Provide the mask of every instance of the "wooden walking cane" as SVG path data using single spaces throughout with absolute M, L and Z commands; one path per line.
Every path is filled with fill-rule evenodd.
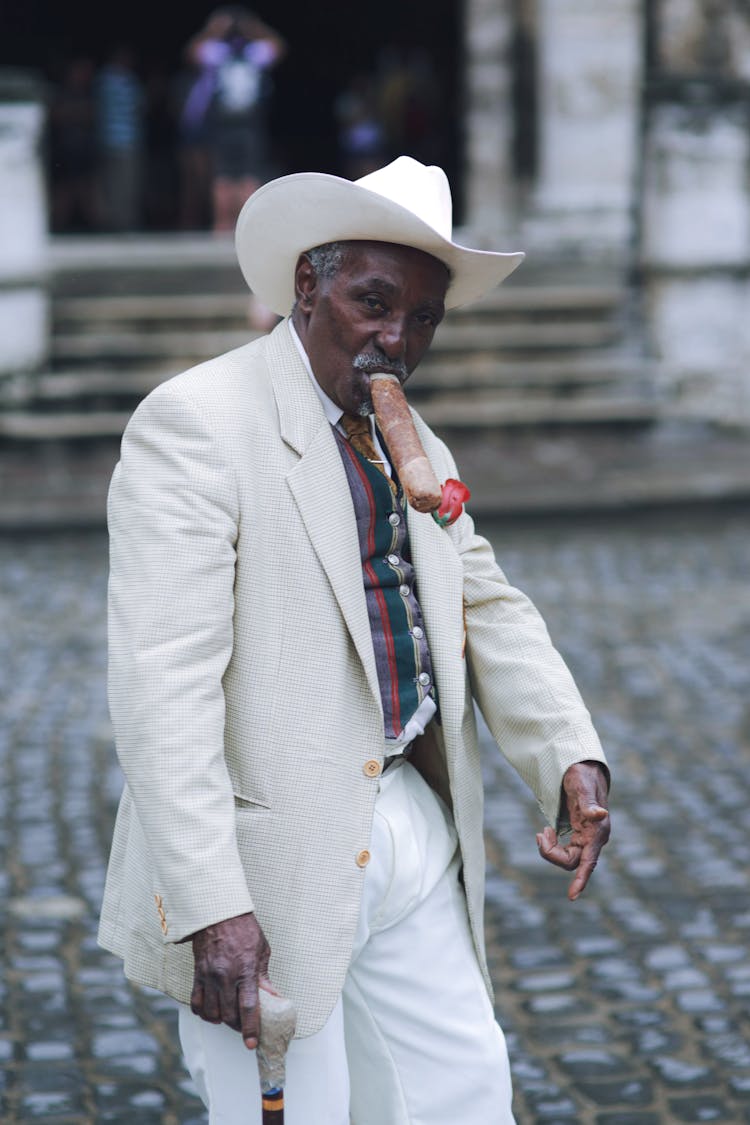
M 297 1023 L 295 1009 L 289 1000 L 266 990 L 262 986 L 259 990 L 260 1014 L 260 1030 L 257 1055 L 262 1101 L 262 1125 L 284 1125 L 284 1094 L 286 1053 Z

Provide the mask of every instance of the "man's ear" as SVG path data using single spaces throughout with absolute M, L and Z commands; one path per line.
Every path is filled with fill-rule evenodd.
M 308 256 L 304 253 L 299 256 L 295 269 L 295 296 L 304 311 L 309 311 L 318 285 L 318 279 L 314 268 Z

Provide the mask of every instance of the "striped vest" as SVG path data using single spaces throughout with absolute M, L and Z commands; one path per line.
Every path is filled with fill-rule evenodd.
M 415 591 L 415 575 L 411 561 L 403 493 L 400 487 L 396 498 L 384 475 L 353 448 L 349 441 L 334 426 L 334 432 L 346 471 L 355 511 L 365 592 L 383 708 L 386 739 L 397 738 L 426 695 L 435 695 L 431 661 L 420 608 Z

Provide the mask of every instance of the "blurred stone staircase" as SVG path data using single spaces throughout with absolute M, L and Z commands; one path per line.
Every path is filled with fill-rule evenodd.
M 255 336 L 248 326 L 248 296 L 230 242 L 205 236 L 157 236 L 149 238 L 56 239 L 52 251 L 52 349 L 48 370 L 25 381 L 0 387 L 0 490 L 13 489 L 19 511 L 30 503 L 68 520 L 101 518 L 108 477 L 116 460 L 119 437 L 136 404 L 158 383 L 195 363 L 247 342 Z M 651 370 L 638 350 L 636 333 L 630 329 L 628 290 L 622 279 L 579 267 L 572 269 L 525 265 L 498 290 L 477 304 L 449 314 L 409 386 L 410 399 L 430 424 L 463 452 L 502 447 L 515 460 L 519 442 L 531 450 L 538 435 L 627 432 L 647 429 L 661 414 Z
M 539 267 L 515 281 L 513 277 L 481 302 L 449 313 L 410 385 L 410 396 L 427 421 L 438 430 L 471 430 L 479 433 L 506 428 L 647 424 L 659 417 L 652 370 L 640 351 L 629 321 L 629 293 L 623 282 L 610 277 L 595 278 L 584 271 L 556 280 Z
M 247 342 L 256 334 L 248 328 L 248 298 L 228 242 L 165 240 L 161 256 L 155 239 L 150 256 L 136 241 L 88 240 L 88 258 L 81 243 L 57 248 L 52 293 L 52 350 L 49 370 L 30 379 L 26 394 L 0 402 L 0 439 L 36 442 L 55 440 L 78 442 L 118 437 L 139 400 L 161 381 L 195 363 Z M 428 422 L 439 430 L 458 428 L 479 431 L 500 427 L 649 423 L 657 415 L 650 377 L 642 357 L 629 350 L 626 326 L 627 290 L 613 278 L 549 278 L 528 270 L 520 283 L 512 280 L 478 304 L 449 314 L 410 386 L 410 395 Z

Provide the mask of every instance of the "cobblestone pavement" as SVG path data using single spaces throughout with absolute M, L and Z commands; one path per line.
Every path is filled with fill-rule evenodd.
M 605 742 L 615 775 L 613 839 L 585 897 L 572 905 L 565 898 L 566 875 L 540 862 L 533 841 L 540 822 L 533 799 L 499 757 L 487 748 L 488 933 L 499 1015 L 507 1033 L 514 1068 L 518 1125 L 650 1125 L 685 1122 L 750 1123 L 750 951 L 748 768 L 750 740 L 750 513 L 721 508 L 711 513 L 504 523 L 486 527 L 511 578 L 534 596 L 577 676 Z M 7 1121 L 197 1124 L 205 1119 L 176 1056 L 173 1006 L 161 997 L 126 986 L 118 962 L 95 947 L 96 919 L 120 778 L 113 756 L 104 695 L 106 542 L 99 532 L 0 540 L 0 842 L 5 856 L 0 873 L 0 1120 Z

